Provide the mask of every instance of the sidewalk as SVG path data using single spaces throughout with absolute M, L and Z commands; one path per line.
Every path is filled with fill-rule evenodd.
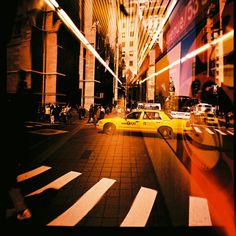
M 34 120 L 25 122 L 26 132 L 26 138 L 28 143 L 29 157 L 35 157 L 31 160 L 27 160 L 23 165 L 30 166 L 37 166 L 62 145 L 81 129 L 87 122 L 87 118 L 80 120 L 77 114 L 73 113 L 72 122 L 69 124 L 65 124 L 62 122 L 56 122 L 53 124 L 46 121 L 38 121 Z M 45 151 L 45 143 L 51 147 Z M 55 143 L 55 138 L 57 140 Z

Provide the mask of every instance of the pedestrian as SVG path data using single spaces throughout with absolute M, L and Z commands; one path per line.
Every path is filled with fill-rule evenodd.
M 46 122 L 49 122 L 50 124 L 50 118 L 51 112 L 50 103 L 48 104 L 46 104 L 45 109 L 45 116 Z
M 226 113 L 225 116 L 225 127 L 228 128 L 230 127 L 230 120 L 232 119 L 233 115 L 232 111 L 230 111 Z
M 78 115 L 80 120 L 84 119 L 83 118 L 83 107 L 80 105 L 78 108 Z
M 102 106 L 101 105 L 100 115 L 99 119 L 103 119 L 105 116 L 105 108 Z
M 94 113 L 94 124 L 96 124 L 100 118 L 101 110 L 101 106 L 97 106 L 97 107 Z
M 2 165 L 5 171 L 3 176 L 1 176 L 1 180 L 4 180 L 1 187 L 4 191 L 3 199 L 4 199 L 2 209 L 4 214 L 0 215 L 5 217 L 4 218 L 6 221 L 7 207 L 9 202 L 14 209 L 16 220 L 23 220 L 31 218 L 32 214 L 25 202 L 24 196 L 22 195 L 21 190 L 17 181 L 17 177 L 19 173 L 20 167 L 22 163 L 27 156 L 27 147 L 24 128 L 25 116 L 27 107 L 25 107 L 27 97 L 25 96 L 26 86 L 26 71 L 20 71 L 19 76 L 19 81 L 16 96 L 11 98 L 6 101 L 6 106 L 5 110 L 6 114 L 4 124 L 7 128 L 4 133 L 3 148 L 4 158 L 2 158 Z
M 95 111 L 93 104 L 91 104 L 89 109 L 89 113 L 88 122 L 89 123 L 93 122 L 94 116 L 94 109 Z
M 55 106 L 56 105 L 52 104 L 50 106 L 50 123 L 53 124 L 55 123 Z

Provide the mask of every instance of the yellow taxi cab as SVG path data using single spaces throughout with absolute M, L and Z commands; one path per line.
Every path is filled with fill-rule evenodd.
M 129 131 L 149 133 L 157 133 L 161 134 L 165 138 L 173 138 L 173 134 L 182 133 L 186 131 L 192 130 L 188 120 L 174 118 L 163 110 L 136 110 L 131 112 L 124 117 L 119 117 L 105 118 L 98 121 L 95 128 L 99 131 L 102 131 L 107 134 L 113 134 L 116 130 Z
M 212 126 L 218 126 L 219 124 L 218 119 L 214 113 L 212 112 L 206 112 L 204 115 L 203 120 L 207 125 Z

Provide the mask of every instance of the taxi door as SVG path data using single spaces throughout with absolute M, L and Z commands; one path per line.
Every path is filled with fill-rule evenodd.
M 140 123 L 141 119 L 140 121 L 141 113 L 143 112 L 139 111 L 134 111 L 136 112 L 130 112 L 132 113 L 128 114 L 124 120 L 121 125 L 121 129 L 127 131 L 140 131 Z
M 152 111 L 145 111 L 142 117 L 142 119 L 140 123 L 140 131 L 147 133 L 157 133 L 157 129 L 158 129 L 162 121 L 161 117 L 159 113 L 160 112 Z

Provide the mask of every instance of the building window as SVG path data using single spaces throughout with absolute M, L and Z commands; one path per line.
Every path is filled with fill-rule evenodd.
M 130 37 L 133 37 L 134 35 L 134 31 L 131 31 L 130 33 Z
M 122 46 L 124 49 L 125 45 L 125 42 L 122 42 Z
M 133 66 L 133 61 L 129 61 L 129 66 Z
M 133 51 L 129 51 L 129 56 L 132 57 L 133 57 Z
M 125 38 L 125 32 L 122 33 L 122 38 Z
M 134 42 L 132 41 L 131 40 L 129 45 L 132 46 L 134 45 Z

